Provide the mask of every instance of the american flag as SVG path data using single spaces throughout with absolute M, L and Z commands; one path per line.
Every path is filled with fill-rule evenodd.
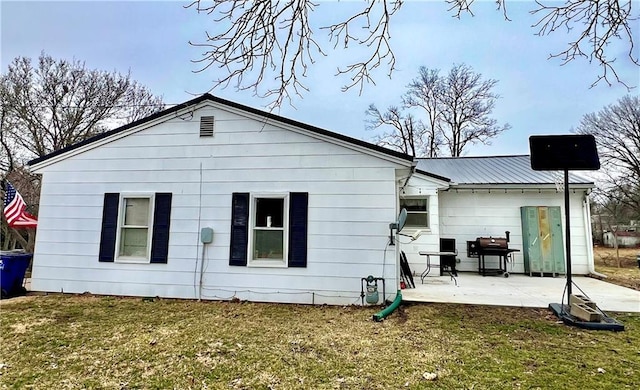
M 37 219 L 26 211 L 26 205 L 22 197 L 12 185 L 7 180 L 6 185 L 6 192 L 4 202 L 4 214 L 10 227 L 37 227 Z

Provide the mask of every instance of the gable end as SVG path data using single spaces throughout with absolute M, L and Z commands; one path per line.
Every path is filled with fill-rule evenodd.
M 216 97 L 209 94 L 205 94 L 196 98 L 181 104 L 162 111 L 158 112 L 147 117 L 118 128 L 111 130 L 62 149 L 55 151 L 47 155 L 29 161 L 28 165 L 32 166 L 74 150 L 81 148 L 130 129 L 143 125 L 158 119 L 188 108 L 193 107 L 205 101 L 209 101 L 220 104 L 246 112 L 254 115 L 258 115 L 266 119 L 274 120 L 280 123 L 303 129 L 312 133 L 330 138 L 367 149 L 371 151 L 397 159 L 409 162 L 413 162 L 413 157 L 407 154 L 389 149 L 364 141 L 360 140 L 341 134 L 326 130 L 310 125 L 253 108 L 237 103 Z

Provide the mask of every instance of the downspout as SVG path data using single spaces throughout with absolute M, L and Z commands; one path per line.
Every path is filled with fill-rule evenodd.
M 396 270 L 397 293 L 393 302 L 388 306 L 379 312 L 373 315 L 373 321 L 380 322 L 398 308 L 402 302 L 402 297 L 400 285 L 400 272 L 399 249 L 399 242 L 396 238 L 397 243 L 395 252 Z M 417 164 L 417 160 L 413 159 L 409 174 L 404 183 L 399 189 L 396 194 L 396 211 L 399 207 L 399 198 L 400 192 L 404 190 L 404 189 L 415 172 Z M 399 210 L 396 213 L 398 216 Z M 382 298 L 386 300 L 386 297 Z
M 398 236 L 399 231 L 396 231 L 396 248 L 395 253 L 396 267 L 396 285 L 398 293 L 394 302 L 398 299 L 399 295 L 401 301 L 400 286 L 401 275 L 400 256 L 400 252 Z M 406 179 L 402 187 L 398 191 L 396 195 L 396 215 L 399 215 L 400 211 L 399 206 L 399 198 L 400 194 L 408 184 L 409 181 L 415 172 L 417 166 L 417 162 L 414 156 L 411 166 L 408 177 Z
M 403 191 L 406 186 L 407 186 L 408 182 L 415 172 L 417 165 L 417 161 L 413 160 L 412 163 L 409 174 L 404 183 L 400 189 L 400 192 Z
M 595 276 L 599 278 L 607 278 L 607 276 L 603 274 L 599 273 L 595 270 L 595 262 L 593 248 L 593 242 L 591 226 L 591 218 L 590 209 L 589 192 L 585 190 L 585 194 L 583 203 L 585 223 L 585 233 L 587 248 L 587 254 L 588 266 L 589 274 Z
M 377 322 L 379 322 L 389 315 L 396 309 L 399 307 L 402 301 L 402 296 L 401 291 L 402 290 L 398 289 L 397 294 L 394 301 L 388 306 L 379 312 L 373 315 L 373 320 Z

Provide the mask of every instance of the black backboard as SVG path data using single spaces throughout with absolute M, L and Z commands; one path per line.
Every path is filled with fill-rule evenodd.
M 542 171 L 551 170 L 598 170 L 600 166 L 599 158 L 597 152 L 595 138 L 591 135 L 536 135 L 529 138 L 531 158 L 531 166 L 533 170 L 538 170 Z

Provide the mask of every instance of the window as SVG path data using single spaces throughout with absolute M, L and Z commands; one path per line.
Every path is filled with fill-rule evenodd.
M 253 197 L 253 201 L 251 213 L 252 221 L 252 238 L 250 248 L 251 260 L 264 260 L 283 263 L 286 258 L 286 237 L 287 227 L 285 221 L 285 212 L 288 208 L 288 196 L 284 195 L 258 196 Z
M 298 192 L 294 192 L 286 194 L 260 194 L 232 193 L 230 251 L 229 266 L 247 266 L 248 262 L 251 266 L 267 266 L 307 267 L 307 233 L 308 211 L 308 193 Z
M 422 228 L 429 227 L 428 202 L 428 198 L 400 198 L 400 209 L 405 208 L 407 211 L 407 215 L 406 226 L 411 227 Z
M 122 196 L 122 205 L 119 234 L 119 241 L 118 258 L 148 258 L 151 224 L 150 219 L 151 211 L 152 197 L 148 196 L 144 197 L 132 197 Z
M 123 261 L 160 263 L 167 263 L 168 256 L 172 193 L 134 194 L 104 193 L 104 201 L 98 261 L 103 262 L 112 262 L 116 259 Z

